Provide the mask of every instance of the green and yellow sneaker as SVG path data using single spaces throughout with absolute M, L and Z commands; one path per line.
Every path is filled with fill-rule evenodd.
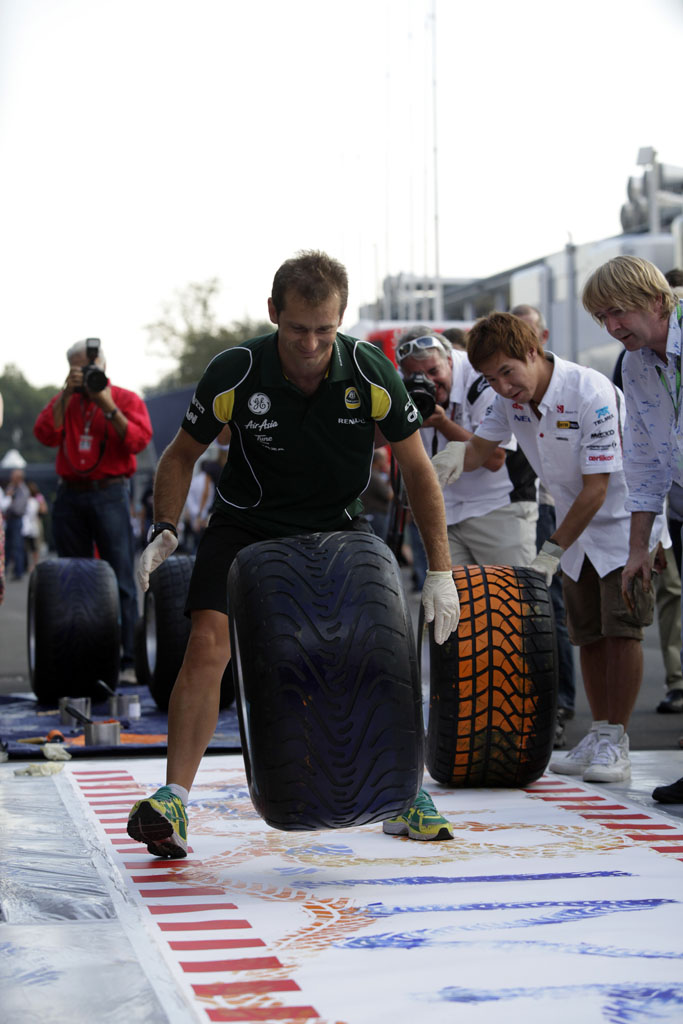
M 437 810 L 431 798 L 422 788 L 418 794 L 414 804 L 403 814 L 397 817 L 385 820 L 383 824 L 383 832 L 390 835 L 406 835 L 413 840 L 448 840 L 453 839 L 453 833 L 451 825 Z
M 183 858 L 187 856 L 187 816 L 183 802 L 166 786 L 159 789 L 150 797 L 137 802 L 133 807 L 128 818 L 127 831 L 129 836 L 146 845 L 150 854 L 167 859 Z

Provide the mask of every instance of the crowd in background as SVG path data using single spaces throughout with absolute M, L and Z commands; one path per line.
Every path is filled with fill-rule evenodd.
M 135 394 L 112 386 L 104 374 L 105 360 L 99 348 L 94 358 L 84 341 L 68 351 L 69 373 L 64 386 L 39 416 L 35 433 L 44 444 L 58 446 L 57 467 L 61 480 L 57 501 L 66 506 L 69 523 L 87 501 L 90 512 L 103 517 L 103 488 L 120 483 L 123 514 L 131 541 L 130 555 L 115 564 L 123 601 L 137 602 L 131 588 L 133 550 L 144 548 L 154 516 L 152 483 L 134 500 L 128 483 L 135 470 L 135 456 L 148 442 L 152 433 L 144 403 Z M 543 480 L 538 480 L 513 436 L 491 455 L 491 461 L 444 490 L 452 564 L 530 565 L 556 528 L 554 501 Z M 465 443 L 475 433 L 495 397 L 488 383 L 467 360 L 467 334 L 457 328 L 440 332 L 417 324 L 406 329 L 396 344 L 397 364 L 406 382 L 422 377 L 434 389 L 434 401 L 423 417 L 422 440 L 432 458 L 454 441 Z M 7 582 L 20 581 L 48 552 L 48 518 L 53 512 L 35 481 L 26 478 L 31 468 L 15 466 L 0 484 L 0 602 Z M 389 447 L 378 443 L 367 488 L 362 496 L 365 515 L 375 533 L 391 543 L 400 562 L 411 567 L 413 589 L 422 590 L 426 569 L 425 551 L 398 483 L 393 479 Z M 658 711 L 683 711 L 683 692 L 676 625 L 680 618 L 681 524 L 683 517 L 683 490 L 674 482 L 668 511 L 674 547 L 659 558 L 660 576 L 657 582 L 657 611 L 668 692 Z M 193 555 L 208 523 L 229 443 L 229 433 L 215 455 L 197 462 L 178 527 L 178 551 Z M 573 717 L 575 692 L 573 656 L 567 633 L 559 574 L 549 579 L 558 629 L 561 703 L 556 746 L 562 746 L 563 719 Z M 89 528 L 88 537 L 67 542 L 62 528 L 54 546 L 60 556 L 106 553 L 106 534 Z M 530 306 L 518 306 L 511 313 L 531 326 L 541 345 L 552 348 L 541 312 Z M 85 374 L 99 368 L 104 380 L 89 391 L 84 386 Z M 671 271 L 670 287 L 683 292 L 683 273 Z M 623 351 L 614 371 L 614 383 L 620 387 Z M 107 476 L 91 472 L 109 465 Z M 130 650 L 126 668 L 132 673 Z

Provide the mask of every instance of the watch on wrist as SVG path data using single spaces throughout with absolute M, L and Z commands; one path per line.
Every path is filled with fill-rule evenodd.
M 115 407 L 109 412 L 104 414 L 105 419 L 109 420 L 111 421 L 119 411 L 117 407 Z
M 177 540 L 178 535 L 176 526 L 170 522 L 159 521 L 161 522 L 155 522 L 149 529 L 146 542 L 151 543 L 159 534 L 165 530 L 171 531 Z

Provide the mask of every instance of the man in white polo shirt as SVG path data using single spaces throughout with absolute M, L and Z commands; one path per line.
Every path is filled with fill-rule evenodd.
M 509 439 L 505 446 L 494 451 L 483 466 L 467 477 L 443 489 L 449 545 L 453 564 L 529 565 L 536 554 L 536 523 L 538 516 L 535 481 L 536 475 L 514 440 Z M 420 433 L 426 450 L 432 457 L 452 440 L 467 440 L 484 417 L 495 395 L 481 375 L 472 368 L 464 351 L 453 349 L 443 335 L 425 328 L 416 327 L 403 335 L 395 349 L 400 371 L 409 383 L 413 374 L 424 374 L 436 388 L 434 411 L 423 422 Z
M 621 573 L 628 557 L 629 515 L 624 508 L 627 494 L 622 462 L 623 396 L 603 374 L 546 353 L 531 326 L 509 314 L 494 313 L 474 324 L 468 339 L 468 358 L 497 393 L 488 415 L 467 444 L 453 442 L 433 460 L 441 485 L 480 465 L 513 429 L 519 444 L 555 499 L 558 524 L 549 541 L 545 542 L 531 567 L 544 574 L 549 585 L 560 563 L 571 642 L 580 647 L 580 659 L 586 692 L 594 721 L 589 732 L 571 752 L 553 757 L 550 770 L 597 782 L 621 781 L 630 775 L 629 743 L 626 728 L 642 682 L 642 628 L 653 620 L 654 594 L 637 587 L 629 609 L 621 594 Z M 657 517 L 649 540 L 652 552 L 666 530 L 663 516 Z
M 574 656 L 566 625 L 566 614 L 562 592 L 561 571 L 553 580 L 549 588 L 555 614 L 556 636 L 558 647 L 558 709 L 555 742 L 555 749 L 567 746 L 564 735 L 565 722 L 574 717 L 575 699 L 575 677 Z M 551 537 L 557 525 L 554 499 L 540 478 L 538 484 L 538 494 L 539 514 L 536 537 L 537 549 L 541 548 L 543 543 Z M 549 331 L 542 313 L 539 309 L 527 304 L 519 304 L 509 312 L 527 322 L 534 331 L 544 349 L 553 349 L 549 344 Z

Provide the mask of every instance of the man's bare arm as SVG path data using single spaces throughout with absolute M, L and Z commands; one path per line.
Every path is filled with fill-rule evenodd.
M 452 569 L 447 537 L 444 503 L 442 493 L 435 473 L 418 432 L 404 440 L 391 443 L 392 450 L 399 464 L 412 512 L 424 543 L 430 569 L 436 571 L 444 571 Z
M 608 487 L 610 474 L 588 474 L 582 476 L 583 484 L 582 488 L 562 521 L 551 536 L 550 540 L 565 550 L 581 535 L 604 502 Z
M 650 538 L 656 513 L 648 511 L 636 511 L 631 513 L 629 553 L 628 559 L 622 573 L 622 593 L 628 607 L 632 608 L 632 594 L 635 576 L 641 575 L 643 583 L 643 589 L 647 594 L 651 585 L 651 561 L 649 548 Z
M 159 461 L 155 476 L 154 487 L 154 521 L 178 523 L 186 500 L 192 478 L 194 465 L 208 447 L 194 440 L 182 427 L 163 453 Z
M 423 427 L 430 427 L 435 429 L 445 437 L 447 441 L 468 441 L 474 436 L 472 432 L 450 419 L 443 407 L 437 405 L 433 414 L 423 422 Z M 487 469 L 494 472 L 501 468 L 505 462 L 506 453 L 504 449 L 496 445 L 492 448 L 492 454 L 481 464 Z

